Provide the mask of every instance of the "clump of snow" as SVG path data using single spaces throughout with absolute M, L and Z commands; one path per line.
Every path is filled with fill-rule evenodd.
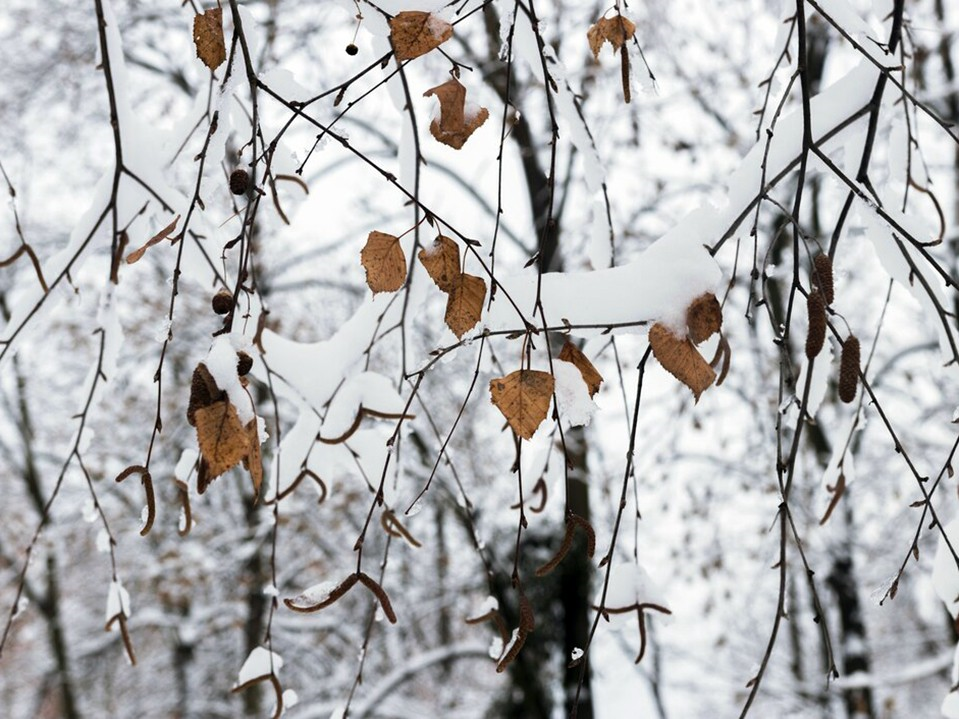
M 487 596 L 478 606 L 472 615 L 472 617 L 479 617 L 484 615 L 491 611 L 495 611 L 499 609 L 499 604 L 496 598 L 492 596 Z
M 123 587 L 119 580 L 113 580 L 110 585 L 108 591 L 105 620 L 108 623 L 116 617 L 121 614 L 129 619 L 130 615 L 130 599 L 129 594 Z
M 571 652 L 571 661 L 577 661 L 583 656 L 584 652 L 581 648 L 575 647 Z
M 932 577 L 935 590 L 953 617 L 957 617 L 960 610 L 960 605 L 958 601 L 957 564 L 950 550 L 951 545 L 956 552 L 960 538 L 960 524 L 958 524 L 958 518 L 954 518 L 944 529 L 950 544 L 949 547 L 943 535 L 940 537 L 933 563 Z
M 213 342 L 204 363 L 216 382 L 217 386 L 227 392 L 230 403 L 236 408 L 241 423 L 245 425 L 254 419 L 255 415 L 252 401 L 249 394 L 240 381 L 237 371 L 237 353 L 230 338 L 226 336 L 220 336 Z
M 295 690 L 291 689 L 285 689 L 282 694 L 282 699 L 283 707 L 287 709 L 291 708 L 298 704 L 299 700 L 299 697 Z
M 643 567 L 634 563 L 619 563 L 611 569 L 610 581 L 604 606 L 609 609 L 624 608 L 638 604 L 651 603 L 666 606 L 663 594 L 650 577 Z M 600 605 L 600 597 L 598 596 L 596 604 Z
M 241 686 L 254 680 L 272 675 L 277 676 L 283 665 L 283 659 L 279 654 L 269 651 L 266 647 L 258 646 L 252 650 L 240 669 L 236 686 Z
M 488 656 L 495 660 L 498 659 L 502 656 L 504 649 L 503 639 L 498 636 L 493 636 L 488 651 Z
M 571 363 L 563 360 L 553 360 L 555 386 L 554 390 L 558 411 L 561 419 L 568 422 L 570 426 L 583 426 L 589 424 L 598 407 L 591 397 L 587 386 L 579 369 Z
M 101 528 L 97 535 L 96 541 L 96 545 L 98 552 L 105 553 L 109 552 L 111 545 L 109 533 L 103 528 Z

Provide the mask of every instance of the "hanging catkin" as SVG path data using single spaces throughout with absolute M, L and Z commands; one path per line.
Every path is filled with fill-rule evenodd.
M 814 290 L 807 295 L 808 327 L 805 349 L 807 360 L 812 360 L 822 351 L 826 333 L 826 317 L 824 299 L 820 293 Z
M 832 305 L 834 301 L 834 285 L 832 265 L 832 261 L 828 254 L 819 253 L 814 259 L 814 266 L 816 277 L 816 283 L 823 294 L 827 305 Z
M 841 355 L 838 390 L 841 401 L 848 404 L 853 401 L 856 395 L 859 378 L 860 364 L 860 344 L 858 339 L 851 334 L 843 344 Z

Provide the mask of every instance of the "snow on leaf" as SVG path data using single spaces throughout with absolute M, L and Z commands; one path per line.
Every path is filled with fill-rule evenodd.
M 157 233 L 139 248 L 126 256 L 126 264 L 133 264 L 142 258 L 148 248 L 153 246 L 165 239 L 170 239 L 175 242 L 177 236 L 170 237 L 180 219 L 180 215 L 177 215 L 169 224 Z
M 110 583 L 108 591 L 105 620 L 109 628 L 115 618 L 121 615 L 128 617 L 130 616 L 130 597 L 128 592 L 122 585 L 119 580 L 115 580 Z
M 258 646 L 252 650 L 241 667 L 238 674 L 237 687 L 245 685 L 252 681 L 272 675 L 276 676 L 283 665 L 283 659 L 279 654 L 269 651 L 266 647 Z
M 699 345 L 721 329 L 722 321 L 722 312 L 719 302 L 713 293 L 705 293 L 692 301 L 687 309 L 686 318 L 689 338 L 695 345 Z
M 603 378 L 592 363 L 576 345 L 567 340 L 560 352 L 559 359 L 573 364 L 580 371 L 581 375 L 589 390 L 589 394 L 591 398 L 598 392 L 603 381 Z
M 554 364 L 555 390 L 558 415 L 572 426 L 581 426 L 589 424 L 598 407 L 592 399 L 590 389 L 583 379 L 582 372 L 573 363 L 563 360 L 556 360 Z
M 430 248 L 424 248 L 419 251 L 418 258 L 435 284 L 444 292 L 451 293 L 455 287 L 460 274 L 460 253 L 458 244 L 449 237 L 438 235 Z
M 933 563 L 932 576 L 934 589 L 947 608 L 951 615 L 956 618 L 960 609 L 960 600 L 958 600 L 957 575 L 957 564 L 945 539 L 942 535 L 939 540 Z M 957 549 L 960 538 L 960 521 L 955 517 L 944 529 L 946 537 L 955 551 Z
M 203 460 L 207 463 L 209 480 L 215 479 L 244 459 L 250 451 L 248 432 L 241 423 L 235 407 L 227 401 L 220 400 L 206 407 L 198 408 L 195 413 L 198 442 Z
M 482 125 L 490 115 L 486 108 L 466 104 L 466 89 L 455 77 L 450 80 L 425 92 L 423 97 L 436 96 L 440 104 L 440 116 L 432 121 L 430 128 L 432 134 L 438 141 L 459 150 L 474 131 Z
M 452 25 L 436 15 L 422 11 L 401 11 L 389 20 L 391 40 L 396 58 L 401 61 L 417 58 L 431 51 L 449 39 L 454 34 Z
M 486 292 L 486 283 L 482 278 L 464 273 L 457 277 L 449 294 L 445 317 L 446 324 L 455 335 L 460 339 L 480 321 Z
M 514 431 L 523 438 L 529 440 L 547 416 L 555 384 L 553 376 L 546 372 L 531 370 L 517 370 L 502 378 L 496 378 L 490 381 L 490 390 L 492 401 L 502 413 Z
M 636 27 L 634 23 L 622 15 L 617 15 L 616 17 L 608 18 L 601 17 L 587 32 L 587 36 L 590 47 L 595 59 L 597 59 L 604 43 L 608 42 L 612 45 L 614 52 L 618 52 L 628 39 L 633 38 Z
M 634 563 L 619 563 L 611 569 L 610 580 L 604 605 L 605 609 L 613 612 L 638 605 L 651 603 L 663 606 L 666 605 L 661 592 L 644 568 Z
M 696 349 L 688 338 L 680 338 L 664 325 L 658 322 L 650 328 L 648 336 L 654 355 L 664 368 L 692 391 L 697 401 L 704 390 L 714 382 L 717 375 Z
M 193 35 L 197 56 L 210 70 L 214 70 L 226 60 L 225 44 L 222 23 L 222 9 L 218 7 L 210 9 L 194 17 Z
M 368 286 L 374 294 L 381 292 L 393 292 L 399 290 L 405 282 L 407 269 L 406 258 L 400 245 L 398 237 L 377 231 L 372 231 L 368 236 L 367 242 L 361 252 L 361 263 L 366 271 L 366 280 Z

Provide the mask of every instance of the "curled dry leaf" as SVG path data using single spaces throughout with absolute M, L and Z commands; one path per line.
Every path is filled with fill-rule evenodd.
M 254 498 L 258 499 L 263 477 L 262 454 L 257 418 L 253 418 L 248 423 L 245 429 L 247 436 L 248 448 L 248 454 L 243 458 L 244 467 L 248 470 L 253 484 Z
M 474 131 L 482 125 L 489 116 L 488 109 L 466 103 L 466 89 L 455 77 L 450 80 L 425 92 L 424 97 L 436 96 L 440 104 L 440 117 L 433 120 L 430 127 L 431 133 L 438 141 L 459 150 Z
M 391 31 L 390 36 L 396 58 L 401 61 L 417 58 L 431 51 L 449 39 L 454 34 L 452 25 L 438 16 L 422 11 L 401 11 L 389 20 Z
M 587 387 L 591 398 L 598 392 L 603 381 L 603 378 L 591 362 L 578 347 L 568 340 L 564 345 L 559 355 L 559 359 L 565 361 L 570 362 L 578 368 Z
M 722 323 L 722 311 L 719 301 L 713 293 L 705 293 L 692 301 L 687 309 L 686 318 L 689 338 L 695 345 L 699 345 L 721 329 Z
M 197 55 L 210 70 L 214 70 L 226 60 L 226 54 L 224 37 L 222 25 L 222 9 L 218 7 L 208 10 L 202 14 L 198 14 L 194 18 L 193 34 Z
M 216 478 L 245 459 L 250 451 L 250 445 L 248 432 L 239 419 L 236 408 L 226 400 L 220 400 L 208 406 L 197 408 L 194 413 L 199 447 L 202 459 L 207 464 L 208 482 Z
M 679 338 L 668 328 L 660 323 L 655 323 L 649 330 L 648 338 L 654 354 L 663 367 L 692 391 L 697 401 L 703 391 L 711 385 L 716 377 L 715 372 L 699 353 L 689 338 Z
M 621 14 L 611 18 L 602 17 L 587 31 L 587 36 L 590 47 L 595 59 L 598 59 L 604 42 L 609 42 L 616 53 L 624 44 L 634 36 L 636 27 L 634 23 Z
M 486 294 L 486 283 L 482 278 L 464 273 L 460 273 L 449 293 L 445 317 L 446 324 L 459 339 L 479 322 L 482 314 L 483 304 Z
M 176 240 L 176 236 L 170 237 L 180 219 L 180 215 L 177 215 L 170 223 L 145 243 L 141 247 L 127 255 L 126 260 L 127 264 L 133 264 L 142 258 L 148 248 L 159 243 L 164 239 L 170 238 L 172 242 Z
M 451 293 L 456 285 L 460 274 L 460 252 L 457 243 L 449 237 L 439 235 L 435 240 L 430 248 L 424 248 L 419 251 L 418 258 L 435 284 L 444 292 Z
M 490 390 L 492 401 L 502 413 L 514 431 L 522 438 L 529 440 L 542 422 L 547 417 L 554 389 L 555 380 L 550 373 L 533 370 L 517 370 L 502 378 L 496 378 L 490 381 Z
M 374 294 L 381 292 L 393 292 L 399 290 L 405 282 L 407 270 L 406 259 L 397 237 L 377 231 L 372 231 L 368 236 L 367 242 L 361 252 L 361 263 L 366 271 L 366 279 L 368 286 Z

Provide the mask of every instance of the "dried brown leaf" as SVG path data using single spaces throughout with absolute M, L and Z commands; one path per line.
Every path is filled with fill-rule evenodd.
M 453 36 L 453 26 L 438 16 L 422 11 L 400 11 L 389 22 L 391 30 L 390 37 L 393 45 L 395 57 L 401 61 L 417 58 L 431 51 Z
M 716 377 L 715 372 L 699 353 L 688 338 L 679 338 L 670 330 L 660 323 L 656 323 L 650 328 L 648 336 L 654 355 L 663 367 L 692 391 L 697 401 L 703 391 L 711 385 Z
M 127 255 L 126 260 L 127 264 L 133 264 L 142 258 L 148 248 L 159 243 L 164 239 L 168 238 L 175 228 L 180 218 L 179 214 L 168 225 L 151 238 L 141 247 Z M 176 238 L 169 238 L 172 240 Z
M 518 370 L 502 378 L 496 378 L 490 381 L 490 390 L 492 401 L 502 413 L 514 431 L 523 438 L 529 440 L 542 422 L 547 417 L 554 389 L 554 378 L 550 373 L 533 370 Z
M 394 292 L 403 287 L 406 277 L 407 270 L 406 259 L 397 237 L 377 231 L 372 231 L 368 236 L 367 242 L 361 253 L 361 263 L 366 271 L 366 278 L 368 286 L 375 294 L 379 292 Z
M 622 15 L 610 18 L 601 17 L 587 32 L 587 36 L 590 47 L 595 59 L 598 59 L 603 44 L 608 41 L 617 53 L 627 40 L 633 38 L 636 27 L 634 23 Z
M 448 237 L 439 234 L 430 248 L 424 248 L 419 251 L 418 258 L 434 282 L 443 292 L 451 293 L 456 285 L 460 274 L 460 254 L 459 247 L 455 241 Z
M 591 398 L 598 392 L 603 381 L 603 378 L 592 363 L 582 352 L 578 347 L 568 340 L 563 347 L 559 355 L 559 359 L 565 361 L 570 362 L 578 368 L 588 388 Z
M 236 408 L 227 401 L 222 400 L 205 407 L 198 408 L 195 413 L 198 442 L 202 458 L 207 464 L 207 472 L 208 482 L 221 475 L 247 457 L 250 451 L 249 435 L 238 417 Z
M 244 465 L 250 474 L 253 485 L 255 499 L 259 497 L 260 489 L 262 484 L 263 476 L 262 453 L 257 418 L 253 418 L 246 426 L 247 440 L 249 447 L 248 455 L 244 459 Z
M 208 406 L 219 400 L 226 400 L 226 393 L 218 387 L 215 380 L 205 364 L 201 362 L 197 365 L 192 376 L 191 389 L 187 412 L 187 419 L 192 426 L 196 426 L 195 414 L 197 409 Z
M 430 128 L 432 134 L 438 141 L 459 150 L 474 131 L 482 125 L 489 116 L 488 110 L 482 107 L 466 105 L 466 89 L 455 77 L 450 80 L 425 92 L 424 97 L 436 96 L 440 104 L 440 117 L 432 121 Z
M 222 9 L 218 7 L 210 9 L 194 17 L 193 35 L 198 57 L 210 70 L 214 70 L 226 60 L 226 54 L 224 37 L 222 25 Z
M 464 273 L 457 277 L 452 289 L 449 293 L 445 317 L 446 324 L 457 337 L 461 338 L 479 322 L 482 314 L 483 304 L 486 294 L 486 283 L 482 278 Z
M 699 345 L 721 329 L 722 323 L 722 312 L 719 301 L 713 293 L 705 293 L 692 301 L 686 311 L 686 320 L 689 338 L 695 345 Z

